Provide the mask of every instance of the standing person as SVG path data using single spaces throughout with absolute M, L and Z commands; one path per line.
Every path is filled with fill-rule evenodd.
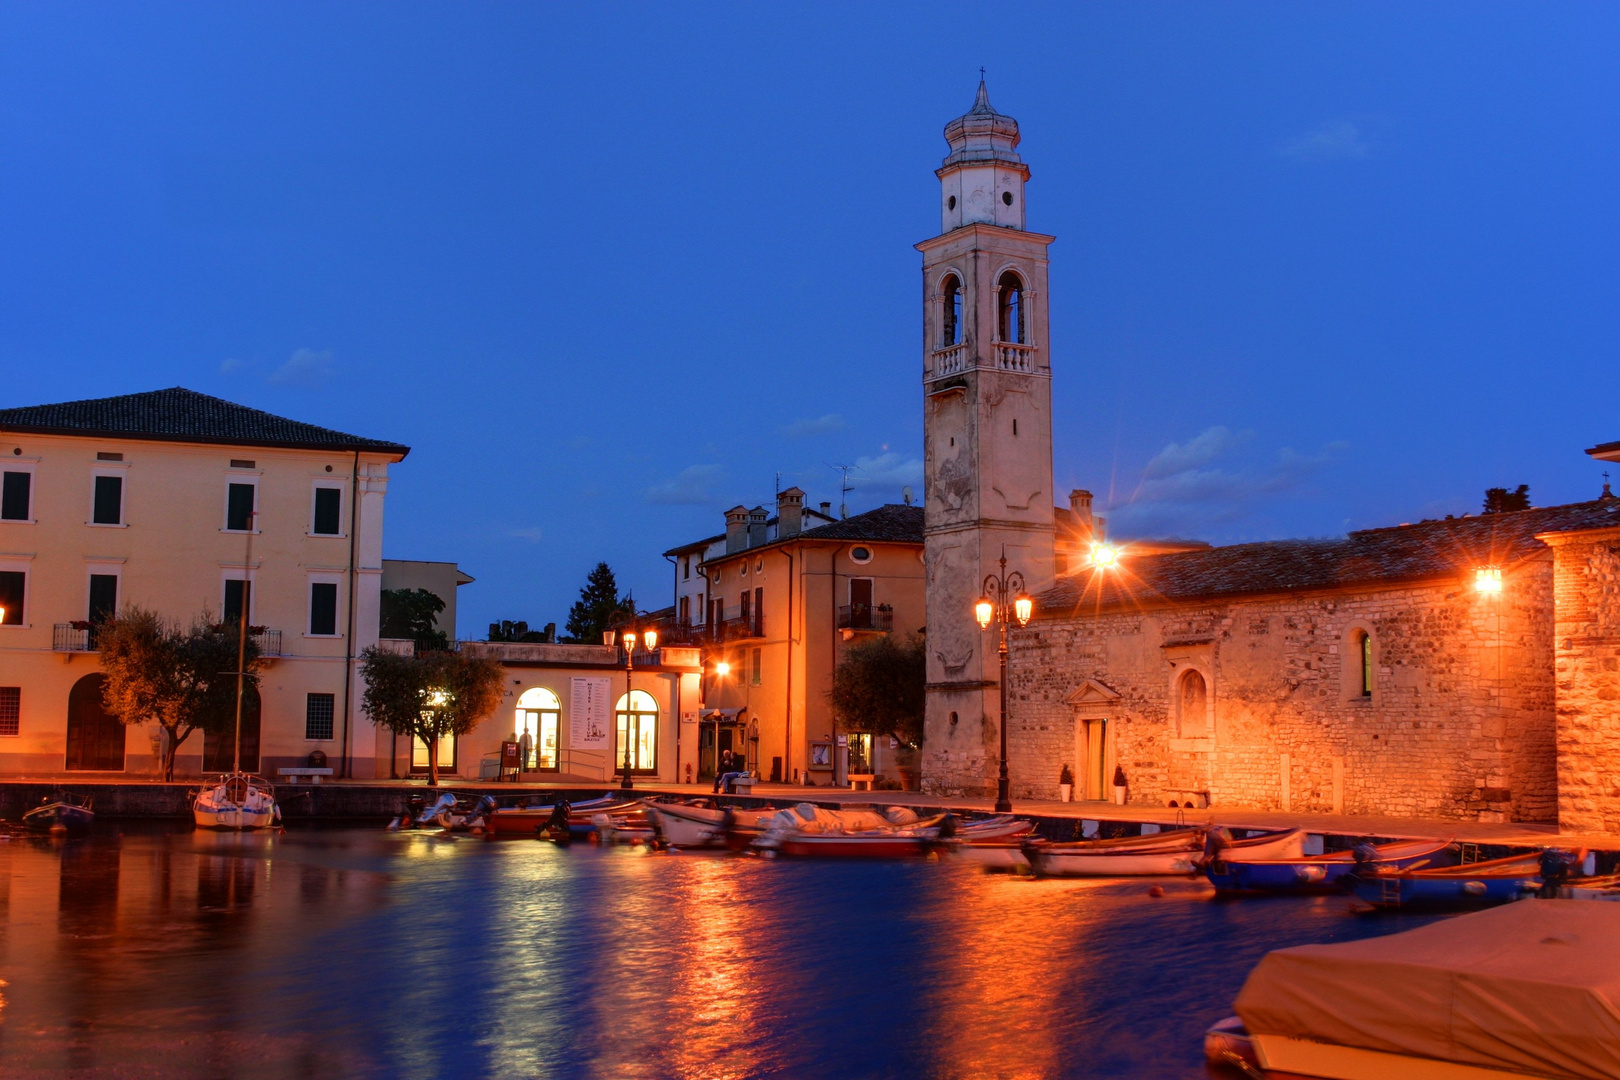
M 526 727 L 520 734 L 518 739 L 520 767 L 519 772 L 529 771 L 533 768 L 532 756 L 534 739 Z

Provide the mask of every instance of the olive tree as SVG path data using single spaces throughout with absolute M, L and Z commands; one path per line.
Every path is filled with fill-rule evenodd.
M 166 622 L 150 611 L 131 605 L 98 625 L 95 638 L 104 675 L 102 696 L 106 710 L 127 725 L 155 723 L 164 731 L 161 766 L 164 779 L 172 781 L 177 750 L 196 729 L 221 734 L 232 730 L 236 720 L 240 628 L 237 622 L 217 623 L 205 611 L 186 628 Z M 252 636 L 247 636 L 242 659 L 243 684 L 256 686 L 262 659 Z
M 438 786 L 438 742 L 447 735 L 464 736 L 494 712 L 504 693 L 504 670 L 497 661 L 449 651 L 433 651 L 412 655 L 402 655 L 373 647 L 363 652 L 361 674 L 366 684 L 361 707 L 372 721 L 400 736 L 423 739 L 429 754 L 429 786 Z
M 921 743 L 925 708 L 926 654 L 922 640 L 914 635 L 902 638 L 885 634 L 869 638 L 846 647 L 834 672 L 833 686 L 826 696 L 845 729 L 879 735 L 892 735 L 913 748 Z

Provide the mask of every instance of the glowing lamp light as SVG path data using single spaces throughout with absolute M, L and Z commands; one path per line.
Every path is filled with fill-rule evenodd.
M 1021 626 L 1026 625 L 1032 616 L 1033 608 L 1033 599 L 1026 594 L 1020 594 L 1015 598 L 1014 607 L 1016 618 Z
M 643 634 L 644 647 L 646 651 L 651 652 L 656 650 L 659 635 L 656 630 L 650 629 Z
M 1503 587 L 1502 572 L 1499 566 L 1484 566 L 1476 569 L 1475 578 L 1475 590 L 1484 595 L 1492 596 L 1500 594 Z
M 633 631 L 625 631 L 622 635 L 622 639 L 624 646 L 627 651 L 633 650 L 636 644 L 637 634 Z
M 1109 569 L 1117 567 L 1119 558 L 1119 550 L 1112 545 L 1105 543 L 1098 543 L 1093 546 L 1092 553 L 1093 564 L 1098 568 Z
M 988 598 L 980 598 L 974 606 L 975 617 L 982 629 L 988 629 L 994 614 L 994 606 Z
M 714 670 L 717 676 L 723 677 L 729 675 L 731 670 L 730 663 L 723 661 L 715 663 Z

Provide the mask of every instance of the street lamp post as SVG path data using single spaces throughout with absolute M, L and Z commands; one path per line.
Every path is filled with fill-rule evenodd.
M 639 637 L 649 654 L 657 648 L 658 632 L 651 628 L 639 633 L 636 628 L 636 618 L 633 607 L 624 619 L 630 624 L 618 634 L 625 651 L 626 688 L 625 703 L 624 746 L 620 790 L 633 790 L 631 749 L 632 741 L 631 719 L 635 714 L 633 696 L 633 653 Z
M 987 630 L 993 621 L 999 629 L 1000 756 L 999 763 L 998 794 L 995 809 L 998 813 L 1010 812 L 1007 738 L 1008 630 L 1010 622 L 1015 618 L 1019 626 L 1025 626 L 1032 615 L 1033 601 L 1025 591 L 1025 580 L 1020 572 L 1007 573 L 1004 548 L 999 561 L 999 572 L 987 576 L 983 584 L 984 594 L 975 604 L 975 616 L 982 630 Z

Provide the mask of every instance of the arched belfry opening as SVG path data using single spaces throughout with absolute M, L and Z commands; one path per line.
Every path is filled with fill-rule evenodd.
M 963 331 L 963 291 L 960 280 L 953 274 L 948 274 L 943 280 L 941 290 L 941 329 L 940 348 L 961 344 Z
M 1026 344 L 1024 284 L 1016 273 L 1007 270 L 1000 278 L 997 289 L 998 323 L 997 339 L 1001 342 L 1012 344 Z

